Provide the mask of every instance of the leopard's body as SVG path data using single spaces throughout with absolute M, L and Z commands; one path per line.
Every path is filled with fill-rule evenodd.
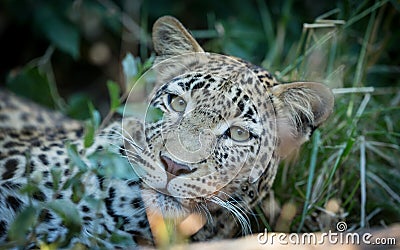
M 264 198 L 273 181 L 280 159 L 307 140 L 313 130 L 327 118 L 333 107 L 333 98 L 328 88 L 316 83 L 294 83 L 281 85 L 266 70 L 239 59 L 215 54 L 205 53 L 178 21 L 170 16 L 158 20 L 153 29 L 153 38 L 156 51 L 159 55 L 154 71 L 158 76 L 155 91 L 149 99 L 150 106 L 163 112 L 162 119 L 144 122 L 129 118 L 111 124 L 100 133 L 91 147 L 84 149 L 83 144 L 84 126 L 80 123 L 34 105 L 4 91 L 0 93 L 0 243 L 10 238 L 7 230 L 18 212 L 30 206 L 41 207 L 35 232 L 27 231 L 27 238 L 34 233 L 35 237 L 49 242 L 68 236 L 74 242 L 81 242 L 88 245 L 106 243 L 114 232 L 128 236 L 136 242 L 152 240 L 145 209 L 157 208 L 166 217 L 177 218 L 196 212 L 203 212 L 209 219 L 207 224 L 191 238 L 198 240 L 232 237 L 246 225 L 244 210 L 252 208 L 260 199 Z M 83 172 L 66 142 L 76 146 L 78 153 L 89 166 L 92 159 L 85 158 L 95 152 L 112 151 L 136 165 L 139 178 L 118 178 L 102 174 L 94 170 Z M 57 200 L 73 200 L 82 223 L 81 233 L 78 237 L 68 235 L 68 227 L 53 207 L 43 206 Z M 77 173 L 87 196 L 80 199 L 72 187 L 62 188 Z M 34 183 L 38 186 L 28 196 L 20 191 L 30 183 Z M 61 172 L 59 183 L 54 183 L 56 170 Z M 240 223 L 232 219 L 232 214 Z
M 54 200 L 71 199 L 73 193 L 71 188 L 62 188 L 70 178 L 78 173 L 79 169 L 75 167 L 65 143 L 69 142 L 78 146 L 78 151 L 82 149 L 82 137 L 84 133 L 84 126 L 80 123 L 26 101 L 6 91 L 1 91 L 0 96 L 0 114 L 2 121 L 0 129 L 0 238 L 2 243 L 6 239 L 8 227 L 15 217 L 17 213 L 30 204 L 40 207 L 42 203 L 47 204 Z M 120 228 L 122 233 L 126 232 L 134 237 L 143 237 L 147 239 L 151 239 L 149 228 L 142 202 L 139 187 L 140 182 L 114 178 L 108 179 L 88 171 L 80 178 L 85 187 L 85 192 L 93 199 L 105 200 L 97 210 L 87 199 L 82 199 L 76 206 L 83 224 L 82 235 L 87 238 L 76 239 L 83 243 L 90 244 L 90 235 L 108 234 L 114 231 L 119 218 L 126 219 Z M 48 233 L 47 241 L 51 242 L 60 237 L 65 237 L 68 231 L 59 215 L 45 206 L 41 209 L 39 217 L 41 222 L 36 230 L 38 234 Z M 99 137 L 90 150 L 102 151 L 109 143 L 114 143 L 110 139 Z M 37 186 L 38 190 L 33 190 L 32 195 L 21 194 L 21 188 L 26 187 L 29 182 Z M 60 180 L 55 185 L 53 174 L 55 170 L 60 172 Z M 108 133 L 106 129 L 103 133 Z M 118 141 L 114 142 L 122 144 Z

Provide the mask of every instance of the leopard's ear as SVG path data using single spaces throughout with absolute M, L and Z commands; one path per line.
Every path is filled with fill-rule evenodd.
M 293 83 L 283 84 L 272 87 L 272 94 L 277 98 L 278 104 L 277 111 L 278 133 L 280 140 L 279 154 L 282 158 L 286 156 L 295 149 L 308 140 L 314 130 L 326 120 L 332 112 L 334 104 L 334 98 L 331 90 L 322 84 L 311 82 L 295 82 Z
M 171 16 L 163 16 L 157 20 L 153 26 L 152 36 L 154 48 L 157 54 L 164 57 L 170 57 L 187 53 L 196 52 L 205 52 L 201 47 L 180 22 L 175 18 Z

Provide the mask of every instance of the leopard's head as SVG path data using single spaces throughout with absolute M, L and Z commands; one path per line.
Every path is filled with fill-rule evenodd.
M 301 82 L 280 84 L 266 71 L 243 60 L 218 54 L 206 53 L 184 27 L 175 18 L 166 16 L 158 19 L 153 28 L 153 43 L 158 56 L 152 70 L 157 75 L 156 86 L 149 100 L 149 108 L 162 111 L 162 118 L 156 120 L 130 123 L 129 133 L 126 137 L 126 147 L 136 171 L 143 181 L 143 197 L 147 207 L 160 209 L 165 217 L 181 217 L 193 212 L 210 211 L 223 206 L 236 214 L 240 214 L 239 202 L 250 205 L 264 196 L 273 181 L 279 160 L 306 141 L 314 129 L 327 119 L 333 108 L 333 97 L 330 90 L 321 84 Z

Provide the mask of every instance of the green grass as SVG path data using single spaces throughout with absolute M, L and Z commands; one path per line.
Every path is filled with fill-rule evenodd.
M 321 220 L 326 215 L 325 206 L 332 199 L 339 201 L 340 209 L 334 214 L 329 215 L 333 222 L 343 220 L 347 222 L 350 229 L 387 225 L 400 221 L 399 179 L 400 173 L 399 156 L 400 158 L 399 144 L 400 140 L 398 130 L 394 124 L 399 124 L 400 109 L 399 104 L 399 82 L 386 82 L 384 73 L 380 82 L 371 84 L 368 72 L 371 67 L 371 58 L 375 56 L 373 47 L 380 42 L 377 34 L 388 27 L 380 25 L 384 20 L 383 14 L 389 7 L 386 1 L 378 1 L 373 5 L 359 10 L 340 27 L 334 27 L 323 32 L 313 42 L 314 30 L 308 30 L 304 51 L 298 58 L 281 73 L 280 78 L 285 78 L 285 75 L 298 75 L 296 68 L 301 67 L 300 72 L 308 72 L 319 69 L 308 69 L 310 63 L 303 63 L 321 46 L 325 46 L 329 65 L 324 72 L 319 72 L 323 82 L 331 85 L 334 81 L 340 82 L 342 86 L 333 86 L 336 101 L 334 113 L 323 127 L 318 130 L 308 144 L 303 148 L 294 162 L 282 167 L 274 186 L 274 193 L 281 204 L 296 201 L 298 214 L 291 223 L 291 231 L 308 231 L 322 230 L 325 225 Z M 364 33 L 359 33 L 361 44 L 352 54 L 342 53 L 350 46 L 346 43 L 353 26 L 364 19 L 368 20 Z M 347 68 L 340 79 L 332 79 L 331 74 L 343 65 Z M 355 88 L 355 93 L 339 94 L 347 89 L 334 87 Z M 365 86 L 375 86 L 365 93 Z M 387 84 L 390 88 L 378 86 Z

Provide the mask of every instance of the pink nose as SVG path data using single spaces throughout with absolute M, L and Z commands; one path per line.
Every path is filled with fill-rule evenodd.
M 174 177 L 188 174 L 192 173 L 197 170 L 196 169 L 192 169 L 188 166 L 180 163 L 174 162 L 173 160 L 166 156 L 161 155 L 161 160 L 167 172 L 173 175 L 172 177 L 174 178 Z

